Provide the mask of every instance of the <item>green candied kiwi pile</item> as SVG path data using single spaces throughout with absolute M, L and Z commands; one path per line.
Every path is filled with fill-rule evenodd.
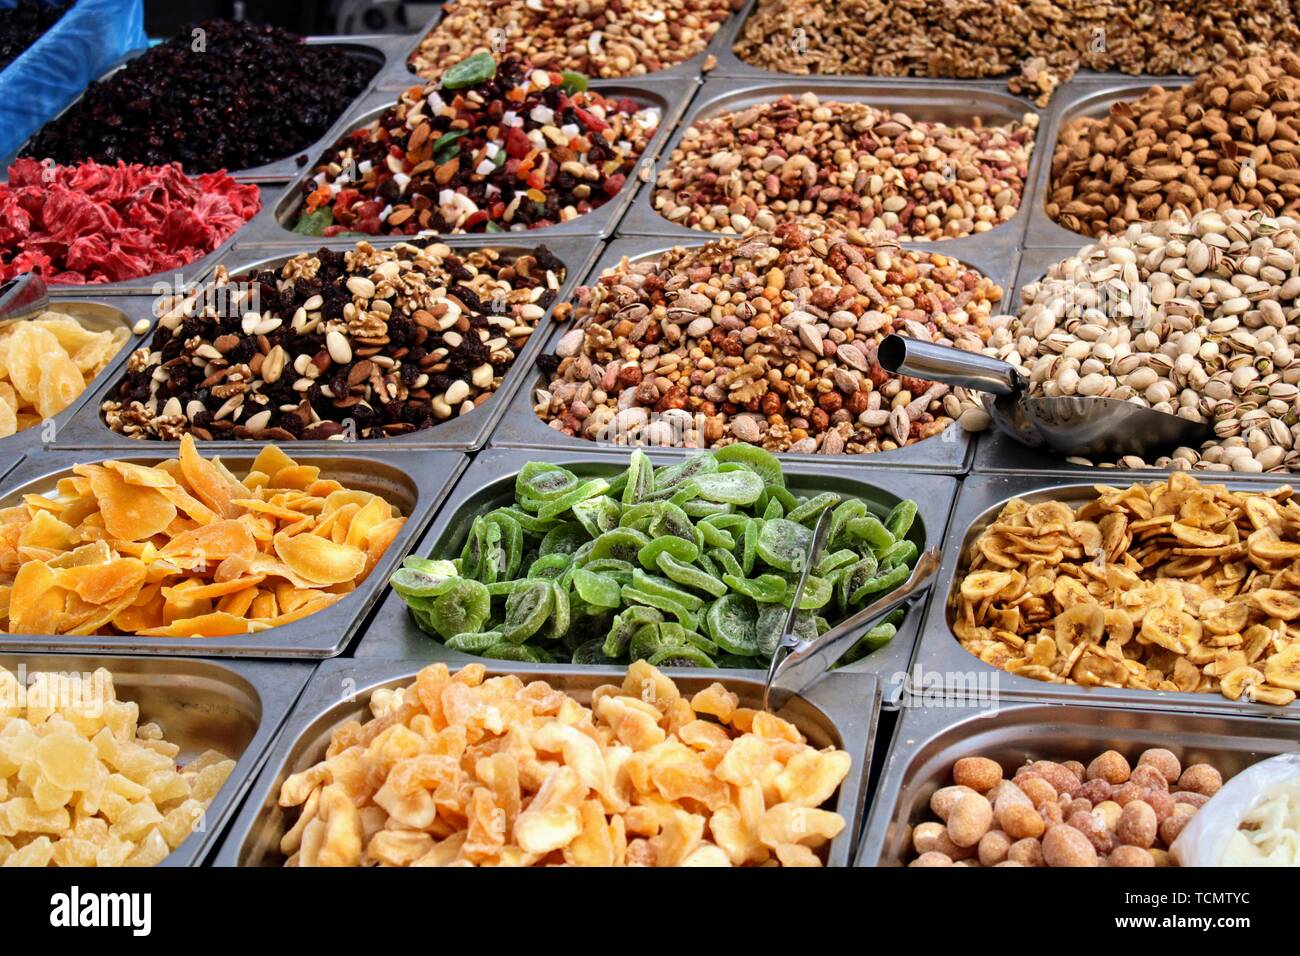
M 836 621 L 906 581 L 919 551 L 906 536 L 916 516 L 916 502 L 905 499 L 882 519 L 864 501 L 827 492 L 804 498 L 788 491 L 778 459 L 756 446 L 735 444 L 656 469 L 644 452 L 633 451 L 628 469 L 616 477 L 583 479 L 557 464 L 530 462 L 516 476 L 514 504 L 475 517 L 460 556 L 452 560 L 409 557 L 391 579 L 419 627 L 457 651 L 489 658 L 528 662 L 619 663 L 644 659 L 657 666 L 766 668 L 777 645 L 821 512 L 833 508 L 828 544 L 805 585 L 794 630 L 807 638 L 822 633 Z M 891 640 L 902 618 L 901 609 L 865 634 L 840 663 L 858 659 Z

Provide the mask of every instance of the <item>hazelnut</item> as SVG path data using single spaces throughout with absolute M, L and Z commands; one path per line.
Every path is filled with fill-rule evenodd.
M 623 388 L 639 385 L 642 379 L 642 373 L 641 369 L 638 365 L 629 363 L 623 366 L 618 370 L 617 379 L 617 383 Z
M 780 416 L 783 410 L 783 404 L 780 395 L 772 391 L 765 392 L 760 401 L 760 408 L 763 414 L 767 416 Z
M 833 413 L 839 410 L 842 406 L 843 400 L 840 394 L 836 391 L 823 392 L 818 398 L 818 403 L 820 407 L 828 413 Z

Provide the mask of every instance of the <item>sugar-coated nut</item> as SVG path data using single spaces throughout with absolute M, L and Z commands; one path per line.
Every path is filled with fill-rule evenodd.
M 908 865 L 911 867 L 949 867 L 954 865 L 954 861 L 943 853 L 935 851 L 929 851 L 922 854 Z
M 1171 794 L 1176 804 L 1187 804 L 1198 809 L 1206 803 L 1210 799 L 1209 795 L 1188 790 L 1177 790 Z
M 1012 839 L 1037 838 L 1043 833 L 1045 826 L 1043 819 L 1032 805 L 1012 802 L 1001 806 L 997 813 L 997 823 Z
M 1178 780 L 1178 789 L 1190 791 L 1212 797 L 1223 785 L 1222 775 L 1215 767 L 1202 763 L 1187 767 L 1180 776 Z
M 1027 774 L 1017 778 L 1016 783 L 1036 807 L 1056 800 L 1058 795 L 1056 788 L 1042 776 Z
M 1062 807 L 1059 803 L 1053 802 L 1041 804 L 1037 809 L 1046 826 L 1050 827 L 1052 825 L 1063 822 L 1064 816 Z
M 913 846 L 916 851 L 922 854 L 934 849 L 939 835 L 945 832 L 944 824 L 933 822 L 924 822 L 915 827 L 912 834 Z
M 1148 794 L 1148 788 L 1137 782 L 1129 781 L 1116 789 L 1112 797 L 1121 807 L 1134 800 L 1144 800 Z
M 1076 794 L 1077 797 L 1089 800 L 1094 806 L 1112 797 L 1114 788 L 1108 781 L 1099 777 L 1088 781 L 1082 785 Z
M 1032 807 L 1034 803 L 1015 782 L 1005 779 L 996 786 L 987 795 L 994 805 L 995 815 L 999 812 L 1000 808 L 1014 804 Z
M 1039 760 L 1031 763 L 1026 769 L 1031 773 L 1037 774 L 1050 783 L 1057 793 L 1072 793 L 1083 782 L 1069 770 L 1061 764 L 1053 761 Z
M 969 787 L 957 785 L 945 787 L 938 790 L 932 795 L 929 805 L 932 812 L 941 819 L 946 821 L 953 809 L 964 796 L 976 793 Z
M 1112 750 L 1108 750 L 1094 758 L 1087 767 L 1086 775 L 1088 780 L 1097 779 L 1102 779 L 1113 785 L 1123 784 L 1129 779 L 1131 770 L 1128 760 L 1119 752 Z
M 1062 804 L 1062 812 L 1067 822 L 1071 816 L 1077 813 L 1090 813 L 1093 807 L 1092 802 L 1085 798 L 1076 797 L 1074 798 L 1063 798 Z
M 1118 825 L 1122 812 L 1122 807 L 1116 802 L 1112 800 L 1107 800 L 1096 805 L 1093 812 L 1101 815 L 1109 829 L 1114 830 Z
M 954 843 L 960 846 L 967 847 L 975 846 L 988 831 L 993 820 L 993 811 L 990 802 L 979 793 L 968 793 L 961 798 L 953 808 L 947 819 L 947 833 Z
M 934 850 L 943 854 L 955 861 L 971 858 L 977 854 L 976 846 L 960 846 L 953 841 L 945 830 L 935 838 Z
M 1126 844 L 1117 847 L 1108 855 L 1108 862 L 1110 866 L 1127 868 L 1136 867 L 1155 867 L 1155 860 L 1151 851 L 1140 847 Z
M 966 757 L 956 761 L 953 768 L 953 780 L 955 784 L 969 787 L 980 793 L 985 793 L 1002 781 L 1002 768 L 997 762 L 985 757 Z
M 1134 768 L 1128 782 L 1138 784 L 1150 790 L 1158 790 L 1167 793 L 1169 783 L 1164 774 L 1159 768 L 1149 765 L 1140 765 Z
M 1156 867 L 1164 867 L 1173 865 L 1173 860 L 1167 850 L 1156 848 L 1152 848 L 1148 852 L 1153 860 Z
M 1086 780 L 1086 769 L 1083 763 L 1076 760 L 1062 761 L 1062 766 L 1069 770 L 1078 780 L 1082 782 Z
M 1172 814 L 1176 805 L 1172 796 L 1166 790 L 1150 790 L 1143 801 L 1151 806 L 1155 813 L 1158 822 L 1162 822 Z
M 1023 867 L 1027 864 L 1017 861 L 1008 859 L 994 865 L 997 867 Z
M 1116 836 L 1122 844 L 1148 848 L 1154 845 L 1158 832 L 1158 823 L 1155 811 L 1149 804 L 1140 800 L 1135 800 L 1124 805 L 1116 830 Z
M 1085 835 L 1073 827 L 1062 823 L 1051 826 L 1046 832 L 1042 841 L 1042 850 L 1044 862 L 1050 867 L 1094 867 L 1098 865 L 1098 855 L 1093 845 Z
M 1045 865 L 1041 841 L 1034 838 L 1025 838 L 1012 843 L 1008 851 L 1007 859 L 1022 866 L 1031 867 L 1040 867 Z
M 1161 748 L 1154 748 L 1144 751 L 1139 757 L 1138 766 L 1152 765 L 1163 774 L 1167 783 L 1172 785 L 1177 782 L 1182 771 L 1180 759 L 1169 750 Z
M 1196 813 L 1196 809 L 1184 804 L 1180 804 L 1175 807 L 1174 812 L 1160 823 L 1158 833 L 1160 840 L 1167 845 L 1172 845 L 1187 824 Z
M 1066 820 L 1066 824 L 1082 832 L 1099 854 L 1103 856 L 1110 852 L 1114 845 L 1114 839 L 1104 819 L 1099 815 L 1089 812 L 1081 811 L 1070 815 Z
M 994 866 L 1006 860 L 1012 842 L 1006 833 L 1000 830 L 991 830 L 982 837 L 978 846 L 978 859 L 983 866 Z

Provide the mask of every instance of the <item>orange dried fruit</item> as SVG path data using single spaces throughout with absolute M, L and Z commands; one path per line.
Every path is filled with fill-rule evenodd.
M 221 612 L 212 612 L 178 619 L 163 627 L 150 628 L 140 632 L 141 636 L 196 637 L 214 637 L 229 636 L 248 633 L 256 629 L 256 624 L 244 618 Z
M 321 585 L 337 584 L 354 579 L 365 570 L 366 556 L 360 549 L 335 543 L 313 535 L 301 534 L 290 536 L 282 532 L 275 536 L 273 543 L 276 553 L 287 566 L 303 578 Z
M 244 524 L 234 519 L 224 519 L 178 535 L 162 548 L 161 555 L 198 555 L 215 564 L 219 564 L 228 557 L 236 557 L 249 560 L 256 556 L 258 550 L 253 536 Z
M 99 505 L 105 528 L 112 537 L 128 541 L 143 540 L 163 531 L 176 516 L 176 507 L 155 489 L 127 484 L 119 474 L 98 467 L 90 476 L 91 489 Z

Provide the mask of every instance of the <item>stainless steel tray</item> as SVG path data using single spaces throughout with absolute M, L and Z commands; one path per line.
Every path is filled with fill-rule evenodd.
M 861 102 L 874 107 L 904 112 L 916 120 L 968 126 L 975 116 L 992 123 L 1019 121 L 1026 113 L 1038 113 L 1032 105 L 1004 91 L 998 84 L 952 81 L 943 86 L 906 80 L 857 80 L 831 77 L 771 78 L 765 81 L 729 77 L 707 79 L 673 136 L 662 151 L 652 180 L 642 187 L 619 227 L 619 235 L 645 235 L 679 237 L 683 240 L 716 234 L 672 223 L 655 210 L 653 196 L 658 172 L 670 167 L 672 154 L 681 145 L 686 130 L 696 123 L 724 113 L 775 100 L 787 94 L 797 97 L 811 91 L 824 101 Z M 1012 219 L 988 231 L 960 238 L 901 243 L 908 248 L 931 249 L 959 257 L 968 254 L 992 255 L 996 249 L 1008 263 L 1013 261 L 1025 233 L 1030 189 L 1042 157 L 1040 129 L 1036 133 L 1020 208 Z
M 278 844 L 289 826 L 286 812 L 278 804 L 278 792 L 289 775 L 311 767 L 322 758 L 334 727 L 349 719 L 369 719 L 368 702 L 373 690 L 409 685 L 422 665 L 408 661 L 378 662 L 341 659 L 322 664 L 307 687 L 234 824 L 230 829 L 212 863 L 217 866 L 278 866 L 284 862 Z M 878 715 L 879 687 L 870 675 L 831 674 L 806 696 L 794 698 L 781 712 L 817 747 L 833 746 L 849 751 L 854 763 L 835 800 L 835 808 L 847 821 L 846 829 L 829 845 L 828 866 L 849 866 L 865 801 Z M 595 687 L 620 680 L 625 670 L 617 667 L 583 668 L 553 665 L 527 671 L 529 679 L 544 679 L 586 703 Z M 720 677 L 715 671 L 686 669 L 671 672 L 672 679 L 684 692 L 692 693 L 719 679 L 748 706 L 760 706 L 763 680 L 733 672 Z M 489 676 L 524 672 L 521 668 L 490 661 Z
M 199 828 L 159 865 L 169 867 L 201 865 L 251 785 L 281 727 L 315 669 L 315 664 L 280 662 L 224 662 L 187 658 L 102 657 L 60 654 L 35 656 L 2 654 L 0 666 L 18 675 L 48 671 L 88 675 L 102 666 L 112 673 L 119 699 L 137 702 L 140 709 L 140 722 L 158 722 L 167 740 L 181 746 L 180 758 L 188 762 L 209 749 L 219 750 L 237 761 L 234 770 L 206 810 Z
M 1171 749 L 1184 764 L 1207 760 L 1229 776 L 1260 760 L 1298 748 L 1293 727 L 1279 722 L 1254 721 L 1240 716 L 1152 712 L 1137 714 L 1118 707 L 1092 707 L 1058 700 L 1049 703 L 1030 702 L 1007 704 L 990 713 L 968 709 L 917 708 L 904 711 L 877 786 L 857 859 L 857 866 L 903 866 L 912 858 L 910 839 L 913 826 L 932 817 L 928 809 L 930 795 L 951 782 L 951 765 L 961 757 L 983 755 L 999 761 L 1008 775 L 1029 759 L 1089 760 L 1107 749 L 1115 749 L 1134 761 L 1143 750 L 1154 747 Z
M 897 450 L 870 454 L 833 456 L 782 452 L 778 457 L 785 461 L 846 463 L 963 475 L 968 469 L 974 443 L 971 435 L 954 423 L 940 435 Z M 541 420 L 534 410 L 535 390 L 547 384 L 547 377 L 533 366 L 528 369 L 523 386 L 516 391 L 506 412 L 491 437 L 491 446 L 504 447 L 628 450 L 626 446 L 564 435 Z M 719 237 L 696 233 L 686 239 L 658 237 L 622 238 L 609 243 L 585 280 L 584 285 L 594 285 L 603 271 L 617 265 L 624 256 L 633 261 L 661 254 L 677 246 L 698 247 Z M 994 250 L 971 249 L 972 254 L 961 258 L 997 283 L 1004 290 L 1004 302 L 1011 286 L 1015 263 Z M 575 320 L 555 329 L 541 354 L 552 354 L 563 334 L 580 323 Z M 950 255 L 949 243 L 931 244 L 919 251 Z M 698 449 L 664 448 L 664 453 L 689 454 Z
M 984 705 L 1027 699 L 1037 699 L 1059 703 L 1109 705 L 1135 711 L 1169 711 L 1243 715 L 1258 720 L 1300 721 L 1300 702 L 1284 707 L 1230 700 L 1217 693 L 1193 693 L 1093 687 L 1051 683 L 1011 674 L 985 663 L 964 649 L 951 629 L 952 601 L 960 585 L 960 572 L 966 565 L 966 553 L 977 536 L 995 519 L 1005 503 L 1016 496 L 1031 502 L 1053 500 L 1081 503 L 1095 497 L 1093 483 L 1071 483 L 1057 476 L 969 476 L 962 484 L 951 518 L 943 550 L 943 561 L 936 578 L 911 677 L 913 696 L 925 697 L 924 691 L 942 686 L 960 697 L 976 698 Z M 1258 491 L 1258 483 L 1227 481 L 1229 489 Z
M 0 652 L 39 652 L 281 658 L 328 658 L 342 652 L 386 587 L 387 578 L 418 537 L 468 460 L 459 453 L 420 451 L 382 452 L 376 449 L 362 456 L 349 448 L 340 448 L 333 455 L 305 454 L 296 459 L 302 464 L 321 466 L 323 476 L 381 495 L 400 508 L 408 520 L 365 581 L 334 605 L 308 617 L 255 634 L 205 638 L 144 637 L 132 635 L 72 635 L 0 634 Z M 72 465 L 113 456 L 58 451 L 30 455 L 6 477 L 0 490 L 0 509 L 21 503 L 23 494 L 45 494 L 53 489 L 58 478 L 72 475 Z M 242 449 L 221 459 L 238 475 L 245 474 L 252 463 L 256 449 Z M 165 450 L 118 456 L 123 459 L 151 465 L 166 457 Z
M 420 556 L 458 554 L 475 515 L 514 501 L 514 477 L 528 461 L 545 461 L 563 465 L 583 475 L 615 474 L 627 466 L 627 454 L 491 448 L 478 454 L 439 510 L 430 527 L 411 553 Z M 918 504 L 917 520 L 909 537 L 922 549 L 942 541 L 957 484 L 953 478 L 937 475 L 905 475 L 894 471 L 787 460 L 782 465 L 789 484 L 798 492 L 837 491 L 863 498 L 887 510 L 904 498 L 913 498 Z M 354 651 L 354 657 L 393 660 L 442 660 L 458 666 L 483 659 L 446 648 L 441 642 L 421 631 L 411 618 L 404 601 L 391 587 Z M 842 670 L 877 675 L 881 680 L 887 701 L 895 698 L 907 675 L 924 607 L 914 604 L 891 642 Z M 765 670 L 729 669 L 712 673 L 745 675 L 763 678 Z M 655 464 L 664 464 L 672 458 L 653 449 L 648 452 Z M 517 664 L 517 670 L 546 669 L 556 665 Z
M 375 92 L 361 99 L 336 127 L 331 136 L 310 152 L 311 160 L 293 175 L 293 180 L 273 203 L 254 220 L 249 235 L 252 241 L 270 244 L 300 244 L 303 238 L 290 231 L 302 204 L 301 186 L 324 155 L 351 132 L 378 120 L 399 98 L 396 92 Z M 681 79 L 635 82 L 615 81 L 592 81 L 591 90 L 613 97 L 628 97 L 642 104 L 660 110 L 661 120 L 636 168 L 654 161 L 696 88 L 692 82 Z M 471 235 L 533 237 L 539 242 L 556 235 L 610 235 L 630 203 L 639 181 L 633 172 L 619 194 L 597 208 L 570 221 L 530 230 Z M 395 241 L 412 237 L 383 236 L 374 238 Z M 451 233 L 444 238 L 459 239 L 461 234 Z M 358 237 L 349 237 L 340 241 L 355 242 Z
M 471 451 L 483 446 L 515 390 L 524 382 L 552 324 L 550 307 L 492 398 L 471 412 L 428 429 L 386 438 L 344 443 L 338 441 L 302 440 L 285 447 L 334 453 L 344 444 L 373 446 L 386 449 L 419 448 Z M 131 438 L 111 430 L 103 420 L 101 408 L 123 377 L 116 372 L 95 387 L 93 399 L 85 403 L 73 417 L 59 441 L 66 447 L 116 449 L 128 454 L 173 453 L 178 443 Z M 567 299 L 602 244 L 594 236 L 558 236 L 549 240 L 497 235 L 480 241 L 462 241 L 457 237 L 436 240 L 457 249 L 494 248 L 522 255 L 543 244 L 568 267 L 555 300 L 556 304 Z M 234 278 L 254 268 L 274 268 L 301 251 L 314 251 L 322 247 L 336 250 L 352 248 L 354 241 L 344 246 L 306 240 L 290 251 L 283 246 L 238 245 L 220 261 Z M 245 449 L 259 442 L 240 440 L 223 440 L 200 443 L 204 449 Z M 388 248 L 402 240 L 374 241 L 376 248 Z

